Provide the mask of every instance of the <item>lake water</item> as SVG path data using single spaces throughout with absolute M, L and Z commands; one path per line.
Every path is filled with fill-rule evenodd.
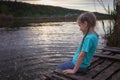
M 22 26 L 18 28 L 1 28 L 0 31 L 0 43 L 1 47 L 6 49 L 7 47 L 11 48 L 15 47 L 16 48 L 18 46 L 24 46 L 28 45 L 32 47 L 33 46 L 35 47 L 36 45 L 43 44 L 54 44 L 65 43 L 61 46 L 68 46 L 65 44 L 72 44 L 72 46 L 76 46 L 81 42 L 81 38 L 83 37 L 82 33 L 79 28 L 79 27 L 76 22 L 48 22 L 46 23 L 32 23 L 28 24 L 31 26 L 23 27 Z M 101 21 L 98 21 L 98 24 L 96 28 L 96 31 L 100 36 L 99 46 L 97 47 L 101 48 L 102 47 L 102 43 L 104 42 L 102 38 L 104 35 L 104 33 Z M 105 25 L 107 25 L 108 21 L 105 21 Z M 54 45 L 56 46 L 60 46 L 60 45 Z M 8 45 L 9 43 L 9 47 Z
M 16 79 L 16 80 L 21 78 L 28 78 L 29 80 L 35 78 L 35 76 L 40 74 L 42 72 L 48 71 L 49 69 L 53 69 L 59 64 L 67 60 L 72 57 L 77 47 L 80 43 L 82 39 L 83 36 L 81 31 L 80 31 L 79 27 L 76 22 L 48 22 L 44 23 L 29 23 L 29 26 L 25 27 L 13 28 L 0 28 L 0 71 L 0 78 L 1 80 L 12 79 L 12 80 Z M 98 48 L 102 48 L 105 46 L 104 43 L 105 42 L 103 38 L 104 34 L 101 21 L 98 21 L 98 23 L 96 29 L 97 33 L 101 36 L 100 37 Z M 108 20 L 106 20 L 105 23 L 106 26 L 108 26 Z

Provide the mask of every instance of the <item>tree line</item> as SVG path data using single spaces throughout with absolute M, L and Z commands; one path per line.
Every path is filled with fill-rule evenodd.
M 44 5 L 37 5 L 25 3 L 19 2 L 14 2 L 18 0 L 12 1 L 7 0 L 5 1 L 1 1 L 0 4 L 0 13 L 9 14 L 11 14 L 16 17 L 20 17 L 29 16 L 27 17 L 34 16 L 39 16 L 39 17 L 43 16 L 41 17 L 46 16 L 74 16 L 76 17 L 82 13 L 86 11 L 80 10 L 69 9 L 65 8 L 52 6 Z M 96 15 L 104 18 L 105 17 L 108 15 L 104 14 L 103 14 L 95 12 Z

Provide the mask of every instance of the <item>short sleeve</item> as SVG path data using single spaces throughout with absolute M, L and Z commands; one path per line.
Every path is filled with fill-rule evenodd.
M 92 40 L 89 38 L 85 38 L 83 43 L 81 51 L 83 52 L 87 52 L 85 53 L 89 52 L 89 51 L 92 46 Z

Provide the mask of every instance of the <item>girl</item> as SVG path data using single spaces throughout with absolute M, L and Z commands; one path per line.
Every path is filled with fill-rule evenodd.
M 98 36 L 94 29 L 95 29 L 96 23 L 96 17 L 93 13 L 89 12 L 86 12 L 82 14 L 78 17 L 77 22 L 79 26 L 81 31 L 83 32 L 84 36 L 81 44 L 77 49 L 72 59 L 66 62 L 61 65 L 60 65 L 56 68 L 62 70 L 63 73 L 66 74 L 74 74 L 78 72 L 82 73 L 86 72 L 90 64 L 92 58 L 94 54 L 98 44 Z

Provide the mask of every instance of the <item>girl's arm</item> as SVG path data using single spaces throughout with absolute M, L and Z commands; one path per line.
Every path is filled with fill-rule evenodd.
M 77 72 L 80 66 L 80 65 L 82 62 L 86 53 L 85 52 L 81 52 L 79 56 L 78 57 L 77 61 L 73 70 L 75 74 Z
M 80 65 L 82 62 L 86 53 L 85 52 L 81 52 L 79 56 L 78 57 L 77 61 L 73 70 L 71 69 L 63 70 L 63 73 L 66 74 L 75 74 L 78 70 L 80 66 Z

